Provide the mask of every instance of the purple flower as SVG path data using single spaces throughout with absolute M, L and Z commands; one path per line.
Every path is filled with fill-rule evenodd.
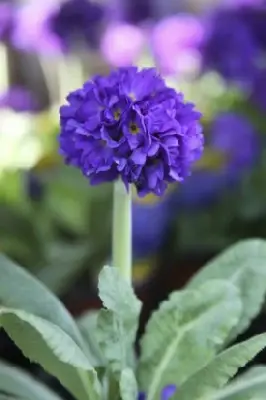
M 85 83 L 83 87 L 69 94 L 67 98 L 68 104 L 61 107 L 60 111 L 61 121 L 61 132 L 59 137 L 60 151 L 66 162 L 79 168 L 92 184 L 115 180 L 121 177 L 126 187 L 131 183 L 136 186 L 139 196 L 144 196 L 150 192 L 160 196 L 164 193 L 169 183 L 176 181 L 183 181 L 190 173 L 192 164 L 201 157 L 203 149 L 203 138 L 202 129 L 199 121 L 201 114 L 195 110 L 193 104 L 185 102 L 181 93 L 167 87 L 154 68 L 139 70 L 135 67 L 117 69 L 106 77 L 97 76 L 92 80 Z
M 244 86 L 249 85 L 253 78 L 255 71 L 259 48 L 250 28 L 241 17 L 238 9 L 224 8 L 214 11 L 206 22 L 206 29 L 204 41 L 202 47 L 203 68 L 206 70 L 211 69 L 215 70 L 222 75 L 225 79 L 239 83 Z
M 266 110 L 266 69 L 259 71 L 256 75 L 253 82 L 253 86 L 251 96 L 251 100 L 259 106 L 263 111 Z
M 237 176 L 245 170 L 253 165 L 258 156 L 259 145 L 257 136 L 254 128 L 247 118 L 237 114 L 228 112 L 224 112 L 219 114 L 214 120 L 211 126 L 211 135 L 209 145 L 210 147 L 223 153 L 225 157 L 226 161 L 221 171 L 227 173 L 232 177 Z
M 166 18 L 159 22 L 155 27 L 152 34 L 152 44 L 153 50 L 158 66 L 163 74 L 173 74 L 187 71 L 194 67 L 195 70 L 198 65 L 200 60 L 199 47 L 202 41 L 204 31 L 201 22 L 194 16 L 187 14 L 181 14 L 179 15 Z
M 39 1 L 31 0 L 19 7 L 16 17 L 16 22 L 13 37 L 13 42 L 16 47 L 20 49 L 29 51 L 53 54 L 63 51 L 68 51 L 73 47 L 80 44 L 95 47 L 99 32 L 99 23 L 102 21 L 104 13 L 101 5 L 84 0 L 68 0 L 61 3 L 61 5 L 56 4 L 54 0 Z
M 209 137 L 205 146 L 207 155 L 207 149 L 212 150 L 221 155 L 222 162 L 219 168 L 211 169 L 197 169 L 181 186 L 180 184 L 171 197 L 172 206 L 186 208 L 207 206 L 218 198 L 221 191 L 235 185 L 247 170 L 251 168 L 259 157 L 259 141 L 254 128 L 246 118 L 233 113 L 225 112 L 216 116 L 210 127 Z
M 72 48 L 76 44 L 86 45 L 92 48 L 96 48 L 98 44 L 99 33 L 101 23 L 104 17 L 104 9 L 102 5 L 98 3 L 85 0 L 68 0 L 60 4 L 59 10 L 51 16 L 49 23 L 51 31 L 61 40 L 62 45 L 66 51 Z
M 0 107 L 10 108 L 17 112 L 34 112 L 39 111 L 39 107 L 38 103 L 30 91 L 22 87 L 14 86 L 6 91 L 6 92 L 0 95 Z
M 5 2 L 0 2 L 0 40 L 4 40 L 8 39 L 13 27 L 13 22 L 14 10 L 12 4 L 10 4 L 10 1 L 3 1 Z
M 25 51 L 49 54 L 56 54 L 62 50 L 61 42 L 57 36 L 50 30 L 50 17 L 56 12 L 57 8 L 54 0 L 37 1 L 35 0 L 28 0 L 26 3 L 18 7 L 15 19 L 15 25 L 12 37 L 13 45 L 18 48 Z
M 259 4 L 247 5 L 240 6 L 237 12 L 238 12 L 241 19 L 246 24 L 258 46 L 259 50 L 265 52 L 266 50 L 266 28 L 265 30 L 266 22 L 266 3 L 261 3 L 261 5 Z M 258 56 L 258 63 L 260 62 L 259 58 L 260 54 Z M 265 59 L 264 64 L 265 66 Z
M 161 395 L 161 400 L 170 400 L 172 396 L 176 393 L 177 387 L 176 389 L 176 385 L 168 385 L 162 390 Z M 145 393 L 139 393 L 139 395 L 138 400 L 146 400 L 146 396 Z
M 111 2 L 112 13 L 115 21 L 117 20 L 132 24 L 137 24 L 147 20 L 152 17 L 153 5 L 153 0 L 114 0 Z
M 101 50 L 104 57 L 112 66 L 118 67 L 122 67 L 131 66 L 140 54 L 144 43 L 144 35 L 141 29 L 136 26 L 127 24 L 115 24 L 108 26 L 102 38 L 101 43 Z
M 212 171 L 195 171 L 186 181 L 183 185 L 179 185 L 173 192 L 171 196 L 171 209 L 181 209 L 190 210 L 196 208 L 206 207 L 211 204 L 218 199 L 221 192 L 226 186 L 226 182 L 225 177 Z
M 263 5 L 264 0 L 223 0 L 223 4 L 230 6 L 236 7 L 243 6 L 250 6 Z

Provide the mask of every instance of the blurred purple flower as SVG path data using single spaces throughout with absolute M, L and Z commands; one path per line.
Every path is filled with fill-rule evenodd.
M 177 387 L 176 389 L 176 385 L 167 385 L 162 391 L 161 396 L 161 400 L 170 400 L 172 396 L 176 393 Z M 138 399 L 139 400 L 146 400 L 146 396 L 145 393 L 140 393 Z
M 222 8 L 212 12 L 206 22 L 206 30 L 202 48 L 203 70 L 211 69 L 216 71 L 222 75 L 225 79 L 239 83 L 245 87 L 249 88 L 253 78 L 256 68 L 256 63 L 259 51 L 259 47 L 254 37 L 250 28 L 242 18 L 238 9 Z
M 225 112 L 218 115 L 214 120 L 211 127 L 211 135 L 209 145 L 213 149 L 223 152 L 226 158 L 226 162 L 221 172 L 229 174 L 229 177 L 239 176 L 244 170 L 248 169 L 253 165 L 257 158 L 259 150 L 258 136 L 257 135 L 254 128 L 247 118 L 238 114 L 227 112 Z
M 5 108 L 10 108 L 16 112 L 35 112 L 39 111 L 39 105 L 33 94 L 28 90 L 22 87 L 14 86 L 9 89 L 4 93 L 0 94 L 0 107 Z
M 51 16 L 49 23 L 51 31 L 61 40 L 62 45 L 66 51 L 70 49 L 76 44 L 96 48 L 98 45 L 100 31 L 100 27 L 105 15 L 104 7 L 100 3 L 92 2 L 88 0 L 68 0 L 61 3 L 59 10 Z
M 265 0 L 223 0 L 223 5 L 235 7 L 244 6 L 250 6 L 263 5 Z
M 35 0 L 28 0 L 26 3 L 18 7 L 15 20 L 15 26 L 12 38 L 14 46 L 21 50 L 25 51 L 49 54 L 56 54 L 62 51 L 62 47 L 59 38 L 50 30 L 50 21 L 51 15 L 56 12 L 57 8 L 54 0 L 37 1 Z
M 266 3 L 261 4 L 244 5 L 238 9 L 239 16 L 242 20 L 249 29 L 254 39 L 259 47 L 259 49 L 265 52 L 266 50 Z M 263 57 L 265 58 L 265 53 Z M 264 61 L 265 64 L 265 59 Z
M 144 43 L 144 35 L 141 29 L 136 26 L 127 24 L 116 24 L 114 25 L 110 25 L 106 30 L 102 38 L 101 45 L 101 50 L 104 57 L 112 66 L 119 67 L 131 66 L 135 62 L 137 58 L 141 53 L 142 48 Z
M 133 253 L 135 258 L 140 259 L 148 257 L 157 253 L 162 246 L 169 224 L 171 216 L 171 211 L 169 207 L 168 195 L 166 197 L 159 201 L 152 204 L 145 204 L 137 202 L 133 202 L 132 211 L 132 217 Z
M 112 16 L 115 21 L 125 22 L 131 24 L 138 24 L 151 18 L 152 17 L 153 3 L 154 0 L 114 0 L 111 2 L 112 12 Z
M 8 39 L 13 27 L 14 8 L 12 4 L 10 4 L 10 1 L 3 1 L 5 2 L 0 2 L 0 41 Z
M 13 35 L 13 42 L 16 47 L 23 50 L 48 54 L 56 54 L 62 51 L 67 51 L 77 44 L 86 45 L 95 47 L 97 41 L 99 24 L 103 17 L 103 8 L 98 4 L 90 2 L 86 0 L 67 0 L 61 4 L 57 4 L 52 0 L 41 1 L 32 0 L 19 7 L 16 16 L 16 23 Z
M 251 96 L 251 100 L 261 108 L 261 110 L 265 111 L 266 109 L 266 69 L 259 71 L 256 75 L 253 82 L 253 86 Z
M 182 14 L 162 19 L 155 27 L 152 33 L 152 46 L 154 55 L 160 70 L 164 74 L 172 74 L 189 71 L 194 65 L 197 67 L 200 59 L 199 47 L 202 41 L 204 32 L 201 22 L 194 16 L 187 14 Z
M 224 162 L 218 170 L 195 170 L 193 174 L 184 183 L 179 185 L 172 197 L 171 201 L 175 207 L 179 207 L 188 208 L 193 207 L 206 206 L 218 198 L 221 191 L 237 183 L 244 173 L 253 166 L 258 158 L 259 152 L 259 140 L 254 128 L 249 121 L 245 117 L 232 113 L 226 112 L 216 116 L 210 128 L 209 139 L 206 147 L 224 155 Z

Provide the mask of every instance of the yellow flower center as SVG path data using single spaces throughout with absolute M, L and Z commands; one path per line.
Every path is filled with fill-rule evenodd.
M 135 135 L 139 133 L 139 128 L 136 123 L 132 122 L 131 121 L 129 129 L 131 133 L 131 134 Z
M 120 118 L 121 116 L 121 110 L 120 109 L 116 109 L 114 112 L 114 118 L 117 122 Z

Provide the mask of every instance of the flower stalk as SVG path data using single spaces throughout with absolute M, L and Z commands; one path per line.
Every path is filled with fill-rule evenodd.
M 114 184 L 113 209 L 113 221 L 112 244 L 112 256 L 113 266 L 117 268 L 125 279 L 131 284 L 132 276 L 132 209 L 131 205 L 132 201 L 131 186 L 127 192 L 122 181 L 119 179 Z

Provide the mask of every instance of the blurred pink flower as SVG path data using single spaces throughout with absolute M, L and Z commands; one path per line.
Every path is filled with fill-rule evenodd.
M 136 26 L 128 24 L 122 23 L 117 23 L 109 26 L 106 30 L 102 38 L 101 45 L 101 51 L 105 59 L 112 65 L 116 67 L 124 67 L 132 65 L 140 54 L 144 43 L 144 35 L 141 29 Z
M 181 14 L 174 16 L 168 17 L 157 23 L 153 30 L 151 39 L 153 52 L 158 66 L 162 73 L 166 75 L 185 72 L 189 70 L 198 64 L 200 57 L 199 46 L 203 38 L 204 32 L 201 22 L 194 16 L 187 14 Z
M 14 46 L 22 50 L 32 52 L 56 54 L 62 50 L 59 38 L 51 31 L 50 24 L 50 16 L 55 13 L 58 7 L 54 0 L 44 0 L 46 1 L 38 0 L 28 0 L 27 2 L 19 7 L 15 16 L 15 26 L 12 39 Z

